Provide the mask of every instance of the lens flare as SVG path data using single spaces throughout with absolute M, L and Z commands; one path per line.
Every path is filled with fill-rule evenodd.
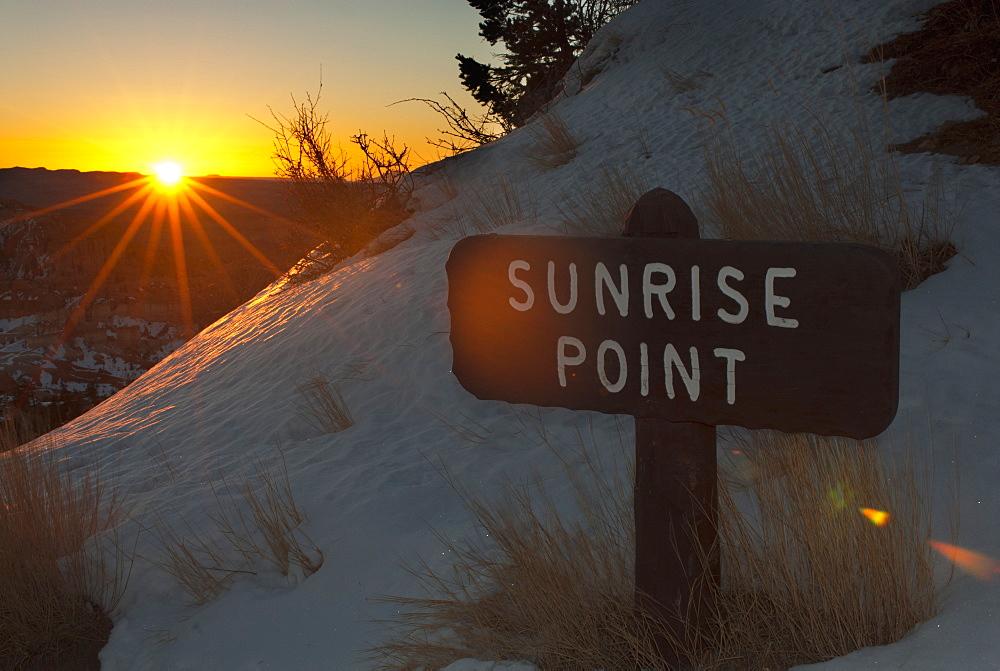
M 860 512 L 874 524 L 877 526 L 883 526 L 888 523 L 890 516 L 887 512 L 869 508 L 859 508 Z
M 1000 561 L 981 553 L 966 549 L 950 544 L 928 539 L 927 543 L 935 550 L 962 570 L 983 581 L 993 581 L 1000 573 Z
M 855 498 L 855 492 L 844 487 L 843 483 L 839 483 L 827 490 L 827 499 L 830 506 L 836 511 L 840 511 L 846 508 Z

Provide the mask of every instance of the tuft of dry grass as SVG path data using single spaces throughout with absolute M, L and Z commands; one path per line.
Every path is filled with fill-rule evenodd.
M 471 190 L 469 200 L 465 207 L 461 223 L 469 225 L 476 233 L 489 233 L 497 228 L 536 218 L 536 206 L 529 194 L 525 194 L 523 190 L 518 184 L 511 182 L 502 174 L 498 173 L 491 188 Z
M 572 234 L 600 236 L 617 236 L 621 234 L 621 227 L 625 216 L 642 194 L 649 190 L 648 183 L 644 176 L 627 168 L 619 166 L 611 168 L 603 168 L 600 173 L 589 177 L 558 205 L 565 229 Z
M 809 124 L 800 124 L 786 117 L 765 127 L 762 145 L 745 152 L 737 144 L 727 123 L 713 123 L 704 135 L 706 179 L 700 191 L 702 216 L 722 237 L 740 240 L 775 240 L 864 243 L 892 252 L 901 269 L 904 290 L 913 288 L 929 276 L 940 271 L 957 251 L 949 239 L 955 220 L 946 216 L 939 185 L 930 184 L 916 205 L 907 197 L 894 156 L 884 151 L 858 102 L 851 119 L 841 126 L 815 112 Z
M 909 629 L 935 615 L 935 591 L 930 547 L 930 474 L 915 462 L 912 449 L 905 460 L 896 463 L 884 457 L 885 448 L 876 441 L 860 442 L 844 438 L 770 432 L 748 432 L 730 440 L 729 447 L 740 452 L 723 469 L 720 482 L 720 533 L 723 582 L 715 618 L 720 624 L 714 655 L 716 668 L 782 668 L 829 659 L 863 647 L 883 645 L 899 640 Z M 878 526 L 861 512 L 866 509 L 888 512 L 888 522 Z
M 722 464 L 719 529 L 723 571 L 714 613 L 715 634 L 707 648 L 675 640 L 681 660 L 692 669 L 735 671 L 750 668 L 786 669 L 792 665 L 822 661 L 865 646 L 888 644 L 934 613 L 934 591 L 928 546 L 929 509 L 924 478 L 912 460 L 897 465 L 885 462 L 878 443 L 757 431 L 731 440 L 741 459 Z M 379 669 L 439 668 L 460 658 L 527 660 L 544 669 L 664 669 L 655 651 L 654 637 L 670 637 L 665 627 L 634 608 L 633 575 L 634 530 L 631 505 L 631 468 L 627 463 L 601 464 L 599 456 L 608 446 L 587 445 L 581 434 L 579 456 L 564 460 L 576 493 L 576 514 L 558 509 L 539 485 L 511 486 L 500 506 L 487 503 L 465 493 L 463 497 L 481 532 L 480 541 L 464 544 L 441 538 L 454 563 L 443 570 L 426 564 L 412 570 L 427 591 L 424 597 L 387 597 L 399 614 L 385 624 L 392 634 L 370 652 Z M 890 512 L 889 523 L 878 527 L 861 514 L 860 507 Z M 535 421 L 528 421 L 525 431 L 549 442 Z
M 214 490 L 218 509 L 204 512 L 214 526 L 213 532 L 198 533 L 186 521 L 183 534 L 160 516 L 154 530 L 159 555 L 149 559 L 172 577 L 188 596 L 188 604 L 194 606 L 212 601 L 228 589 L 232 581 L 243 575 L 257 575 L 256 566 L 261 560 L 279 569 L 283 576 L 303 579 L 316 572 L 323 564 L 323 554 L 301 527 L 306 521 L 305 514 L 295 501 L 288 478 L 284 455 L 279 448 L 280 465 L 251 459 L 249 470 L 237 484 L 223 478 L 221 487 Z
M 680 74 L 662 66 L 660 70 L 666 80 L 671 87 L 675 95 L 678 95 L 688 91 L 700 89 L 703 87 L 693 79 Z
M 576 157 L 580 142 L 570 131 L 563 120 L 558 114 L 551 112 L 543 116 L 531 126 L 532 132 L 536 141 L 528 156 L 530 162 L 541 168 L 553 169 L 570 162 Z
M 355 422 L 352 414 L 341 393 L 339 381 L 323 373 L 318 373 L 301 385 L 296 385 L 302 400 L 293 402 L 295 412 L 321 433 L 335 433 L 351 427 Z
M 162 516 L 158 516 L 153 532 L 160 554 L 150 560 L 166 572 L 188 596 L 188 605 L 197 606 L 212 601 L 229 588 L 229 582 L 244 570 L 228 568 L 224 551 L 213 539 L 198 533 L 188 526 L 183 533 L 178 532 Z
M 256 534 L 249 531 L 248 521 L 241 508 L 235 508 L 235 518 L 224 513 L 214 519 L 218 527 L 237 550 L 250 562 L 256 557 L 264 558 L 287 577 L 297 569 L 304 578 L 314 573 L 322 566 L 322 553 L 301 527 L 306 520 L 305 512 L 296 504 L 290 485 L 283 453 L 280 453 L 280 466 L 255 460 L 251 462 L 252 478 L 246 474 L 236 488 L 246 503 Z
M 127 580 L 125 552 L 113 541 L 114 548 L 90 544 L 93 537 L 110 529 L 121 507 L 113 490 L 97 477 L 96 470 L 81 469 L 72 474 L 62 470 L 58 461 L 42 449 L 32 452 L 23 449 L 7 451 L 0 456 L 0 580 L 0 668 L 56 668 L 63 664 L 78 668 L 99 668 L 97 654 L 106 642 L 112 627 L 108 614 L 115 608 Z

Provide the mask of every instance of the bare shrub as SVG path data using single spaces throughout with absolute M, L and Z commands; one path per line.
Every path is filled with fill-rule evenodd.
M 428 143 L 454 155 L 486 144 L 508 133 L 513 127 L 499 115 L 489 112 L 477 115 L 470 113 L 446 93 L 442 92 L 444 103 L 432 99 L 418 98 L 403 100 L 397 102 L 422 102 L 436 112 L 445 122 L 446 128 L 437 130 L 442 136 L 435 140 L 428 138 Z
M 617 236 L 621 234 L 621 227 L 625 216 L 635 203 L 648 189 L 646 177 L 625 167 L 602 168 L 599 174 L 588 176 L 581 185 L 575 188 L 575 193 L 568 195 L 558 207 L 564 222 L 565 229 L 570 233 L 600 236 Z
M 792 665 L 822 661 L 865 646 L 889 644 L 934 613 L 934 594 L 928 546 L 929 508 L 925 478 L 912 461 L 887 464 L 877 443 L 825 437 L 758 432 L 731 439 L 729 452 L 738 448 L 740 461 L 725 461 L 720 479 L 719 530 L 723 572 L 714 613 L 715 633 L 707 650 L 674 640 L 685 668 L 731 670 L 754 668 L 785 669 Z M 578 456 L 564 459 L 577 495 L 575 517 L 557 509 L 540 486 L 511 486 L 501 505 L 488 504 L 460 490 L 481 531 L 479 542 L 464 544 L 441 538 L 455 563 L 442 570 L 425 565 L 413 569 L 428 594 L 424 597 L 386 597 L 400 613 L 385 623 L 392 635 L 370 651 L 379 668 L 439 668 L 460 658 L 527 660 L 545 669 L 604 669 L 665 668 L 655 651 L 654 636 L 670 637 L 664 626 L 634 609 L 633 576 L 634 529 L 631 506 L 632 472 L 629 463 L 601 464 L 598 454 L 609 452 L 580 433 Z M 888 522 L 878 527 L 861 514 L 861 507 L 889 511 Z M 530 420 L 525 431 L 548 443 L 547 433 Z
M 763 145 L 745 153 L 738 148 L 727 123 L 713 123 L 703 136 L 707 179 L 701 190 L 701 204 L 706 222 L 726 238 L 744 240 L 777 240 L 862 243 L 877 246 L 893 254 L 901 269 L 904 289 L 913 288 L 929 275 L 942 271 L 944 262 L 957 252 L 949 239 L 955 220 L 946 218 L 939 188 L 932 184 L 924 192 L 922 202 L 915 205 L 908 201 L 894 156 L 882 150 L 860 104 L 856 103 L 854 113 L 845 125 L 839 126 L 816 112 L 807 126 L 785 117 L 765 127 Z
M 407 208 L 413 188 L 409 147 L 397 146 L 394 139 L 385 134 L 380 139 L 361 132 L 349 138 L 364 158 L 353 165 L 342 150 L 335 147 L 327 127 L 329 115 L 320 112 L 318 107 L 322 88 L 321 84 L 315 97 L 307 93 L 305 102 L 297 102 L 293 96 L 294 114 L 287 116 L 271 110 L 272 125 L 258 121 L 275 134 L 273 157 L 278 178 L 285 182 L 298 208 L 298 216 L 314 236 L 314 240 L 319 246 L 300 270 L 292 274 L 296 281 L 306 281 L 335 267 L 342 259 L 352 256 L 379 234 L 401 222 L 409 216 Z
M 115 607 L 127 581 L 126 570 L 130 564 L 118 542 L 88 544 L 90 539 L 110 529 L 121 508 L 114 491 L 91 470 L 84 469 L 72 475 L 61 470 L 58 460 L 40 450 L 32 453 L 23 449 L 6 451 L 0 458 L 0 572 L 0 642 L 0 668 L 54 668 L 60 664 L 97 664 L 97 653 L 107 641 L 112 625 L 108 615 Z
M 531 162 L 542 168 L 553 169 L 569 162 L 576 157 L 580 143 L 569 130 L 564 121 L 558 114 L 552 112 L 543 116 L 531 126 L 536 142 L 534 146 L 529 150 L 528 157 Z

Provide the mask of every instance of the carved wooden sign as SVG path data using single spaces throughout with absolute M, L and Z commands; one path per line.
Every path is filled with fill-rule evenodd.
M 454 373 L 464 387 L 479 398 L 716 425 L 724 424 L 865 438 L 881 433 L 895 416 L 898 396 L 899 271 L 892 257 L 877 248 L 853 244 L 783 243 L 679 239 L 480 235 L 457 242 L 447 263 Z

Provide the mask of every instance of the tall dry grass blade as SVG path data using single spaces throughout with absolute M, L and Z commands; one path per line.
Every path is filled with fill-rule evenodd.
M 255 525 L 263 538 L 266 549 L 262 554 L 287 577 L 294 567 L 300 569 L 303 577 L 307 577 L 319 569 L 323 561 L 322 553 L 309 536 L 300 528 L 307 518 L 295 501 L 289 480 L 284 455 L 280 450 L 280 468 L 258 460 L 251 461 L 253 480 L 248 476 L 238 488 L 245 498 Z
M 685 92 L 702 88 L 703 87 L 691 78 L 687 77 L 665 67 L 660 67 L 661 72 L 671 87 L 675 95 L 679 95 Z
M 580 142 L 567 127 L 564 120 L 557 113 L 550 112 L 531 125 L 532 132 L 536 143 L 528 152 L 528 158 L 530 162 L 541 168 L 553 169 L 570 162 L 576 157 Z
M 724 465 L 720 490 L 720 539 L 722 543 L 723 583 L 716 616 L 721 625 L 715 654 L 733 661 L 736 668 L 779 668 L 825 660 L 861 648 L 896 641 L 914 626 L 935 614 L 935 599 L 930 552 L 926 542 L 930 536 L 929 476 L 910 457 L 899 463 L 887 462 L 880 444 L 838 438 L 753 431 L 734 439 L 740 460 Z M 861 512 L 868 508 L 889 512 L 889 522 L 879 527 Z
M 228 589 L 231 581 L 245 570 L 230 566 L 223 550 L 213 538 L 197 532 L 186 523 L 184 533 L 178 532 L 162 515 L 158 515 L 153 529 L 154 539 L 159 553 L 146 559 L 157 565 L 175 581 L 188 596 L 188 606 L 199 606 L 214 600 Z
M 893 254 L 901 268 L 904 289 L 912 288 L 928 276 L 943 269 L 943 263 L 957 252 L 949 239 L 956 220 L 944 208 L 939 184 L 926 187 L 920 202 L 914 204 L 907 195 L 893 154 L 886 153 L 857 96 L 851 113 L 839 124 L 826 114 L 813 111 L 808 122 L 798 123 L 788 115 L 764 127 L 761 145 L 744 151 L 734 138 L 730 125 L 714 123 L 702 131 L 706 179 L 700 190 L 701 217 L 724 238 L 743 240 L 776 240 L 861 243 L 879 247 Z
M 110 613 L 118 602 L 127 579 L 128 559 L 120 545 L 113 548 L 89 540 L 110 529 L 121 510 L 113 488 L 97 476 L 97 468 L 63 472 L 59 462 L 40 445 L 36 451 L 10 450 L 0 456 L 0 582 L 4 587 L 0 594 L 0 668 L 50 668 L 69 661 L 73 656 L 93 662 L 111 631 Z
M 335 433 L 354 426 L 354 419 L 340 389 L 339 383 L 326 374 L 318 373 L 303 384 L 295 384 L 302 400 L 292 403 L 296 413 L 317 430 L 323 433 Z
M 487 233 L 504 226 L 535 218 L 537 213 L 536 205 L 531 195 L 515 182 L 511 182 L 502 174 L 498 173 L 490 188 L 471 190 L 460 222 L 469 225 L 476 233 Z
M 621 165 L 613 168 L 603 168 L 599 174 L 590 176 L 558 205 L 566 231 L 573 234 L 601 236 L 617 236 L 621 234 L 621 226 L 625 216 L 641 195 L 648 191 L 648 181 L 644 176 Z

